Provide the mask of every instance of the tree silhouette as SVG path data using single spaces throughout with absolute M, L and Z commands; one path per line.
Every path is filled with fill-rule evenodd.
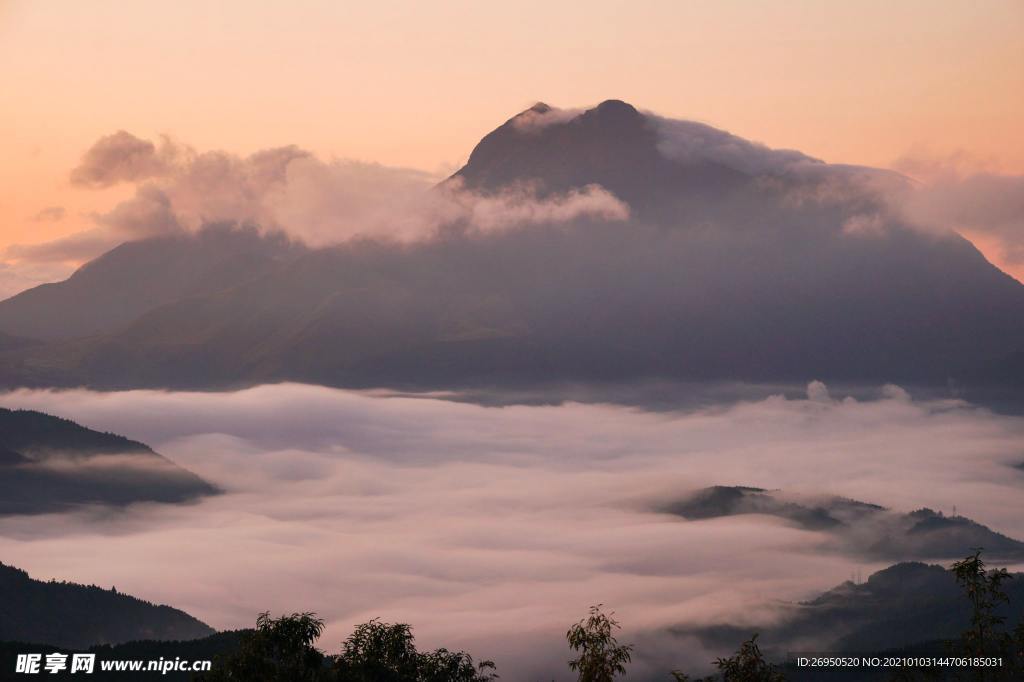
M 378 681 L 383 682 L 415 680 L 418 672 L 419 658 L 409 626 L 402 624 L 386 624 L 374 619 L 369 622 L 359 625 L 343 644 L 342 651 L 335 663 L 339 681 L 364 682 Z
M 946 642 L 950 653 L 967 658 L 999 659 L 999 665 L 991 667 L 979 666 L 953 671 L 954 678 L 959 680 L 970 679 L 978 682 L 1015 681 L 1024 679 L 1024 620 L 1020 621 L 1012 633 L 1003 629 L 1006 618 L 1000 611 L 1000 607 L 1011 604 L 1003 585 L 1014 577 L 1004 568 L 989 569 L 981 557 L 982 549 L 977 547 L 972 554 L 952 564 L 949 568 L 971 605 L 971 620 L 968 629 L 963 632 L 958 640 Z M 949 679 L 946 672 L 936 668 L 906 668 L 893 676 L 894 682 L 923 679 L 928 680 Z
M 375 619 L 357 626 L 343 644 L 341 654 L 328 657 L 313 646 L 322 633 L 324 622 L 311 613 L 297 613 L 275 619 L 264 613 L 259 616 L 256 629 L 244 637 L 238 649 L 231 655 L 216 662 L 212 672 L 196 677 L 205 682 L 490 682 L 497 679 L 493 662 L 483 661 L 477 664 L 467 652 L 453 652 L 443 648 L 428 652 L 418 652 L 409 624 L 386 624 Z
M 375 619 L 358 626 L 343 644 L 341 654 L 335 658 L 335 668 L 337 682 L 488 682 L 498 677 L 490 671 L 496 669 L 492 661 L 485 661 L 475 664 L 472 656 L 465 652 L 453 652 L 444 648 L 422 653 L 417 650 L 409 624 L 388 624 Z
M 971 625 L 961 636 L 959 644 L 960 653 L 968 657 L 997 657 L 1003 659 L 1003 665 L 996 668 L 976 667 L 968 674 L 976 680 L 1018 680 L 1024 677 L 1024 620 L 1019 623 L 1014 633 L 1003 630 L 1006 619 L 999 611 L 1000 607 L 1010 603 L 1003 585 L 1012 578 L 1005 568 L 989 569 L 981 558 L 982 548 L 976 548 L 974 553 L 955 563 L 950 568 L 971 604 Z
M 578 682 L 611 682 L 616 676 L 626 674 L 625 665 L 631 661 L 632 645 L 620 645 L 614 635 L 614 630 L 619 629 L 619 624 L 608 614 L 603 613 L 601 609 L 602 604 L 590 607 L 589 617 L 583 619 L 571 627 L 566 635 L 570 648 L 580 653 L 578 657 L 569 661 L 570 669 L 579 673 Z
M 1011 578 L 1005 568 L 988 570 L 981 556 L 981 549 L 976 549 L 974 554 L 954 563 L 950 569 L 954 574 L 958 583 L 964 590 L 972 606 L 971 626 L 962 636 L 961 641 L 966 654 L 972 656 L 982 656 L 998 651 L 1001 637 L 997 634 L 1006 619 L 996 611 L 1000 604 L 1008 604 L 1009 600 L 1002 585 Z
M 674 671 L 670 673 L 676 682 L 785 682 L 785 676 L 772 664 L 765 658 L 757 642 L 758 634 L 754 634 L 750 639 L 742 643 L 736 653 L 730 657 L 719 657 L 715 662 L 715 666 L 720 670 L 718 674 L 697 680 L 693 680 L 685 674 L 679 671 Z
M 722 682 L 784 682 L 785 678 L 772 664 L 765 659 L 757 643 L 758 634 L 754 634 L 751 639 L 743 642 L 734 656 L 725 658 L 717 658 L 715 665 L 721 671 Z
M 296 613 L 274 619 L 265 611 L 258 616 L 256 630 L 244 637 L 238 650 L 228 658 L 218 661 L 213 670 L 198 678 L 207 682 L 224 682 L 228 681 L 249 682 L 320 682 L 329 679 L 324 654 L 313 646 L 323 631 L 324 622 L 312 613 Z

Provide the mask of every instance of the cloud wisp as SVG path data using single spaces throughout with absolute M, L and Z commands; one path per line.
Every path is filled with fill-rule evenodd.
M 1003 174 L 995 170 L 977 166 L 956 157 L 945 159 L 907 157 L 898 161 L 896 165 L 918 180 L 918 184 L 913 190 L 901 196 L 901 205 L 908 219 L 915 224 L 958 231 L 973 239 L 992 240 L 1003 260 L 1019 271 L 1024 267 L 1024 175 Z
M 702 123 L 664 118 L 651 114 L 650 118 L 659 136 L 659 150 L 667 157 L 684 164 L 711 161 L 759 178 L 768 185 L 786 181 L 794 184 L 783 187 L 785 197 L 796 203 L 813 202 L 860 204 L 862 208 L 844 223 L 844 232 L 852 236 L 869 236 L 882 233 L 891 224 L 903 224 L 934 233 L 958 232 L 972 240 L 983 240 L 995 246 L 1004 264 L 1024 267 L 1024 176 L 1001 173 L 961 154 L 940 158 L 918 154 L 907 155 L 893 162 L 893 171 L 825 163 L 794 150 L 775 149 L 743 139 Z
M 38 211 L 31 219 L 35 222 L 57 222 L 63 220 L 66 215 L 66 209 L 61 206 L 49 206 Z
M 197 230 L 210 222 L 255 225 L 266 231 L 278 231 L 314 247 L 334 245 L 356 237 L 400 242 L 430 238 L 442 227 L 455 225 L 485 231 L 542 223 L 559 224 L 583 218 L 620 221 L 629 217 L 629 208 L 601 186 L 588 186 L 542 199 L 531 185 L 514 187 L 487 197 L 464 189 L 457 181 L 435 189 L 441 178 L 422 171 L 343 159 L 325 160 L 295 146 L 265 149 L 245 157 L 220 151 L 201 152 L 165 137 L 156 144 L 122 130 L 100 139 L 85 154 L 70 176 L 73 185 L 92 190 L 122 183 L 135 185 L 135 195 L 107 211 L 92 216 L 96 227 L 48 243 L 9 246 L 5 257 L 18 261 L 82 261 L 125 241 Z
M 73 185 L 89 188 L 105 188 L 121 182 L 134 182 L 165 175 L 171 172 L 181 156 L 190 152 L 163 136 L 159 146 L 150 141 L 139 138 L 123 129 L 101 138 L 86 151 L 79 164 L 70 172 L 70 180 Z

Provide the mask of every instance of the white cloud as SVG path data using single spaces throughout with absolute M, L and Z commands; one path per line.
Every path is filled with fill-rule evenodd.
M 122 182 L 134 182 L 169 173 L 178 162 L 180 156 L 188 153 L 188 149 L 183 149 L 166 137 L 162 138 L 159 147 L 150 141 L 141 139 L 122 129 L 112 134 L 100 138 L 83 156 L 78 166 L 71 171 L 70 177 L 72 184 L 93 188 L 103 188 Z
M 0 272 L 0 293 L 15 294 L 23 288 L 14 282 L 39 283 L 30 275 L 42 264 L 62 264 L 62 273 L 126 241 L 196 230 L 209 222 L 254 225 L 265 231 L 282 232 L 315 248 L 360 238 L 405 242 L 432 238 L 442 228 L 489 231 L 539 224 L 560 224 L 578 220 L 619 221 L 629 217 L 629 207 L 603 188 L 593 185 L 542 198 L 531 186 L 512 187 L 500 193 L 486 195 L 466 190 L 456 180 L 437 187 L 440 177 L 421 171 L 343 159 L 323 160 L 295 146 L 267 149 L 245 157 L 218 151 L 200 152 L 165 138 L 157 144 L 121 131 L 96 142 L 72 174 L 75 183 L 85 187 L 103 187 L 119 182 L 136 184 L 135 195 L 93 218 L 96 226 L 49 242 L 11 245 L 2 254 L 3 265 L 11 274 L 6 288 Z
M 653 124 L 658 135 L 658 150 L 667 157 L 683 164 L 690 164 L 709 161 L 721 164 L 750 175 L 767 175 L 796 172 L 802 169 L 824 167 L 825 163 L 794 150 L 773 149 L 764 145 L 752 142 L 711 126 L 693 121 L 670 119 L 648 113 L 649 119 Z
M 460 224 L 471 229 L 490 230 L 526 224 L 567 222 L 581 218 L 621 220 L 628 216 L 628 207 L 600 187 L 590 186 L 561 195 L 540 198 L 531 187 L 518 187 L 490 197 L 465 190 L 455 181 L 435 190 L 439 178 L 421 171 L 347 160 L 322 160 L 296 146 L 269 149 L 244 157 L 217 151 L 167 154 L 174 161 L 161 164 L 158 172 L 136 172 L 136 167 L 150 168 L 138 158 L 160 156 L 156 146 L 132 136 L 129 153 L 120 151 L 126 144 L 115 145 L 119 154 L 94 154 L 97 148 L 111 146 L 106 137 L 86 156 L 113 157 L 109 174 L 98 161 L 92 175 L 104 178 L 113 173 L 125 180 L 140 180 L 136 196 L 97 218 L 97 222 L 124 237 L 141 238 L 184 228 L 194 230 L 209 222 L 251 223 L 267 230 L 280 230 L 314 247 L 337 243 L 359 236 L 404 241 L 429 237 L 442 225 Z
M 555 124 L 565 123 L 572 120 L 585 111 L 580 108 L 571 108 L 567 109 L 551 107 L 543 103 L 537 103 L 532 107 L 519 114 L 512 119 L 512 125 L 520 131 L 529 132 L 538 131 Z

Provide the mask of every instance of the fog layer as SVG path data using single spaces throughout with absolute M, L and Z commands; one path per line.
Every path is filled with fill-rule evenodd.
M 955 401 L 916 401 L 892 386 L 870 400 L 836 399 L 819 383 L 802 400 L 773 397 L 681 411 L 650 412 L 598 404 L 490 408 L 423 397 L 390 397 L 299 385 L 266 386 L 233 393 L 19 391 L 3 395 L 0 404 L 42 410 L 146 442 L 228 492 L 191 506 L 138 505 L 125 511 L 87 510 L 62 516 L 0 518 L 0 553 L 35 576 L 105 584 L 153 601 L 170 603 L 221 629 L 250 625 L 258 611 L 315 610 L 330 623 L 323 644 L 332 649 L 353 624 L 378 616 L 413 623 L 424 644 L 463 647 L 498 662 L 505 679 L 549 678 L 564 669 L 563 630 L 593 603 L 604 602 L 626 623 L 625 639 L 675 624 L 758 623 L 777 617 L 775 600 L 802 598 L 885 564 L 822 550 L 829 536 L 769 516 L 747 515 L 691 522 L 657 510 L 696 488 L 717 484 L 783 488 L 796 494 L 836 494 L 907 511 L 924 506 L 962 514 L 1012 536 L 1024 520 L 1024 473 L 1013 467 L 1023 459 L 1024 419 L 1000 416 Z M 638 652 L 638 663 L 677 657 L 681 666 L 708 654 L 671 648 Z

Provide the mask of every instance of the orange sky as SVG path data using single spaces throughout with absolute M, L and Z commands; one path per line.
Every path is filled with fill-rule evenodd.
M 96 192 L 69 187 L 67 172 L 96 138 L 122 128 L 147 139 L 164 132 L 199 149 L 221 148 L 242 153 L 293 142 L 318 153 L 435 170 L 460 164 L 480 136 L 536 100 L 572 107 L 617 97 L 668 116 L 698 119 L 772 146 L 796 148 L 829 161 L 888 166 L 907 154 L 942 157 L 955 153 L 993 171 L 1024 174 L 1024 3 L 1019 0 L 822 2 L 818 0 L 638 1 L 396 2 L 205 2 L 0 1 L 0 249 L 14 242 L 37 242 L 90 227 L 88 213 L 109 206 L 126 188 Z M 43 208 L 65 207 L 63 220 L 32 220 Z

